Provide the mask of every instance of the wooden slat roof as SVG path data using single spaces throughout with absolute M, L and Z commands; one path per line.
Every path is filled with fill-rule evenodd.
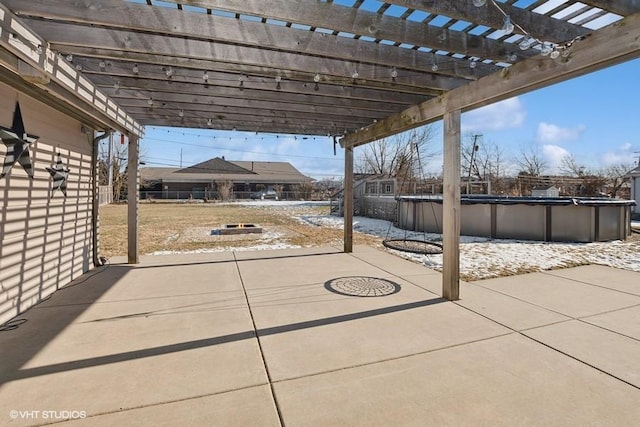
M 23 22 L 50 43 L 50 48 L 64 57 L 141 124 L 313 135 L 347 135 L 345 141 L 355 145 L 438 118 L 444 102 L 465 110 L 638 56 L 639 0 L 522 0 L 488 1 L 479 7 L 471 0 L 61 0 L 0 0 Z M 502 31 L 507 16 L 514 25 L 513 33 Z M 532 40 L 531 48 L 521 49 L 524 40 Z M 547 49 L 561 53 L 553 60 Z

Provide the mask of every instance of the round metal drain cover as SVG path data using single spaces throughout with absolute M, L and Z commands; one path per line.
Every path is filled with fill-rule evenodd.
M 371 277 L 357 276 L 352 276 L 348 277 L 343 277 L 329 280 L 325 284 L 325 288 L 330 291 L 341 295 L 363 297 L 377 297 L 389 295 L 399 292 L 401 288 L 399 284 L 385 279 Z

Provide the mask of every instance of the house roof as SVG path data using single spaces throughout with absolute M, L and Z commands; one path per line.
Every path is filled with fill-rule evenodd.
M 304 175 L 289 163 L 283 162 L 237 161 L 231 161 L 220 158 L 214 158 L 186 168 L 149 167 L 140 169 L 142 179 L 148 181 L 160 181 L 170 183 L 201 182 L 208 182 L 226 180 L 237 182 L 284 184 L 307 182 L 313 181 L 313 179 Z
M 637 167 L 627 173 L 627 176 L 634 177 L 640 177 L 640 162 Z

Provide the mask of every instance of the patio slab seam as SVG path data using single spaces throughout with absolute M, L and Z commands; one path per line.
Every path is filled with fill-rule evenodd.
M 548 348 L 576 361 L 585 365 L 603 374 L 615 379 L 636 389 L 640 391 L 640 387 L 618 376 L 611 373 L 575 356 L 572 355 L 553 346 L 535 338 L 524 333 L 519 333 L 524 337 L 529 339 Z
M 87 414 L 87 419 L 100 417 L 102 416 L 127 412 L 147 408 L 159 407 L 170 404 L 184 402 L 215 396 L 224 395 L 244 390 L 248 390 L 264 386 L 268 386 L 269 384 L 265 382 L 226 390 L 181 398 L 141 405 L 128 407 L 116 410 L 99 412 Z M 58 422 L 41 424 L 39 425 L 51 425 L 61 423 L 66 423 L 68 420 Z
M 316 372 L 272 381 L 273 384 L 285 383 L 285 382 L 325 375 L 326 374 L 360 368 L 360 367 L 371 366 L 405 359 L 460 347 L 467 345 L 503 337 L 514 334 L 514 331 L 507 332 L 489 337 L 476 339 L 454 344 L 413 353 L 400 356 L 387 358 L 369 362 L 351 365 L 333 369 L 328 369 L 320 372 Z
M 475 282 L 466 282 L 472 286 L 476 286 L 489 291 L 497 293 L 502 295 L 536 307 L 568 318 L 570 318 L 566 320 L 578 320 L 579 318 L 571 315 L 567 313 L 563 313 L 533 302 L 493 288 L 479 284 L 476 280 Z M 603 313 L 597 313 L 593 315 L 598 315 Z M 624 308 L 629 308 L 629 306 L 625 306 Z
M 615 288 L 608 287 L 585 281 L 569 277 L 558 275 L 551 272 L 555 270 L 547 270 L 545 271 L 540 271 L 539 273 L 561 279 L 565 279 L 573 282 L 582 284 L 602 289 L 604 289 L 636 297 L 640 295 L 629 292 Z M 627 271 L 629 270 L 624 270 Z
M 378 269 L 383 271 L 391 276 L 391 277 L 399 279 L 410 284 L 415 287 L 434 295 L 440 297 L 442 296 L 438 294 L 415 283 L 405 278 L 412 275 L 401 276 L 395 273 L 389 271 L 379 266 L 372 263 L 367 260 L 354 255 L 350 253 L 349 255 L 365 263 Z M 440 272 L 436 274 L 441 274 Z
M 270 392 L 281 427 L 285 425 L 283 415 L 274 390 L 272 378 L 265 356 L 261 340 L 258 331 L 251 305 L 238 262 L 235 251 L 234 250 L 233 255 L 238 275 L 249 314 L 251 320 L 261 359 L 264 370 L 267 377 Z
M 600 372 L 615 379 L 640 390 L 640 387 L 592 364 L 557 348 L 533 337 L 525 333 L 528 331 L 545 328 L 549 326 L 565 323 L 572 321 L 577 321 L 592 326 L 599 326 L 597 325 L 593 325 L 587 322 L 583 322 L 580 318 L 572 318 L 545 325 L 541 325 L 523 330 L 517 330 L 507 325 L 501 323 L 468 307 L 466 307 L 454 301 L 453 303 L 469 311 L 498 324 L 525 338 L 533 341 L 548 348 L 574 360 Z M 634 339 L 634 341 L 639 341 L 636 339 L 604 328 L 599 328 L 614 334 Z M 630 307 L 625 307 L 617 310 L 627 309 Z M 485 340 L 477 340 L 481 342 Z

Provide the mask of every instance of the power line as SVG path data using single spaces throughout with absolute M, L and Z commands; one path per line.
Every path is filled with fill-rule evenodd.
M 156 141 L 186 146 L 191 146 L 201 148 L 206 148 L 216 150 L 222 150 L 243 153 L 256 154 L 269 156 L 291 158 L 291 157 L 298 158 L 326 160 L 334 161 L 338 161 L 342 162 L 344 160 L 341 158 L 331 157 L 305 156 L 301 155 L 285 154 L 274 153 L 255 151 L 237 149 L 224 147 L 220 147 L 184 142 L 154 138 L 145 137 L 144 140 Z

